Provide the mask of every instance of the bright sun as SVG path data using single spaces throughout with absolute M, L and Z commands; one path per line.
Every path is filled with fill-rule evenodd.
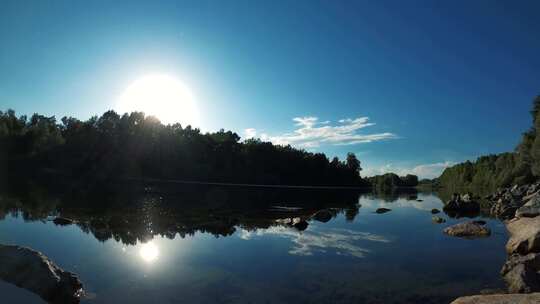
M 194 97 L 190 89 L 184 83 L 173 77 L 166 75 L 148 75 L 137 80 L 129 86 L 121 95 L 118 100 L 117 109 L 120 113 L 129 113 L 135 111 L 141 111 L 148 115 L 156 116 L 162 122 L 166 124 L 179 122 L 184 126 L 190 125 L 199 127 L 199 113 L 195 103 Z

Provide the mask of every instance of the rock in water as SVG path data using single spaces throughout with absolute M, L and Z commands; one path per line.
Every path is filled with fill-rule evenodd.
M 75 274 L 63 270 L 41 253 L 31 249 L 19 246 L 5 245 L 0 245 L 0 279 L 30 291 L 36 294 L 49 303 L 79 303 L 80 297 L 83 293 L 82 284 Z
M 440 213 L 440 210 L 436 209 L 432 209 L 431 212 L 432 214 L 436 214 Z
M 449 201 L 445 205 L 442 209 L 446 211 L 467 212 L 477 212 L 480 210 L 480 206 L 478 202 L 474 201 L 472 194 L 465 194 L 460 196 L 459 194 L 455 193 Z
M 62 217 L 56 217 L 53 221 L 54 224 L 57 225 L 63 226 L 70 225 L 74 223 L 74 221 L 70 219 Z
M 486 237 L 490 235 L 491 233 L 490 229 L 488 228 L 473 222 L 464 222 L 446 228 L 442 231 L 446 234 L 452 236 L 469 238 Z
M 436 223 L 442 223 L 446 222 L 445 219 L 442 218 L 438 216 L 433 216 L 432 219 L 433 222 Z
M 328 210 L 324 209 L 326 210 L 321 210 L 316 213 L 313 217 L 316 220 L 325 223 L 331 220 L 332 218 L 332 213 Z
M 506 227 L 510 234 L 510 237 L 506 245 L 506 249 L 508 254 L 518 253 L 524 255 L 533 252 L 540 252 L 540 216 L 532 218 L 515 218 L 507 223 Z
M 465 193 L 467 194 L 463 194 L 460 196 L 460 200 L 465 203 L 469 203 L 473 201 L 473 195 L 470 193 Z
M 302 231 L 306 230 L 309 224 L 304 220 L 302 220 L 292 225 L 297 229 L 297 230 Z
M 375 212 L 379 214 L 381 214 L 391 211 L 391 209 L 385 208 L 378 208 Z
M 461 297 L 450 303 L 453 304 L 536 304 L 540 303 L 540 293 L 535 293 L 531 294 L 507 294 L 485 295 L 480 295 Z

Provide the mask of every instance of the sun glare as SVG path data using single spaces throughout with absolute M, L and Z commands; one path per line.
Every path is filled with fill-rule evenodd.
M 159 257 L 159 250 L 157 246 L 152 242 L 147 242 L 149 243 L 142 244 L 139 250 L 139 255 L 142 259 L 144 261 L 148 263 L 152 263 L 153 262 Z
M 127 87 L 118 99 L 117 110 L 121 113 L 137 111 L 141 111 L 148 115 L 156 116 L 162 122 L 166 124 L 179 122 L 184 126 L 190 125 L 199 127 L 199 114 L 194 97 L 190 89 L 184 83 L 173 77 L 166 75 L 148 75 L 137 80 Z

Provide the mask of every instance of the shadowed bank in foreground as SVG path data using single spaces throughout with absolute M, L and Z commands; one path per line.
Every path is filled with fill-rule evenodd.
M 0 244 L 0 279 L 35 293 L 48 302 L 56 304 L 72 304 L 79 303 L 81 297 L 84 293 L 82 285 L 77 276 L 72 273 L 63 270 L 41 253 L 31 249 L 18 246 L 4 245 Z

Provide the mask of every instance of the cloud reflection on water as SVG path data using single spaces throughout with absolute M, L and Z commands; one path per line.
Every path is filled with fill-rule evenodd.
M 443 205 L 442 201 L 438 197 L 431 195 L 427 196 L 422 196 L 422 201 L 418 201 L 415 199 L 410 200 L 402 198 L 397 199 L 390 202 L 384 201 L 379 199 L 375 199 L 366 197 L 362 197 L 359 202 L 364 209 L 374 209 L 383 207 L 392 209 L 398 207 L 413 208 L 419 210 L 425 211 L 429 211 L 435 208 L 441 209 Z
M 337 254 L 349 255 L 354 257 L 363 258 L 371 250 L 363 248 L 357 244 L 360 241 L 366 241 L 384 243 L 391 241 L 383 236 L 366 232 L 362 232 L 345 229 L 333 228 L 320 231 L 316 229 L 300 232 L 287 227 L 276 226 L 265 230 L 261 229 L 254 231 L 248 231 L 242 228 L 239 232 L 239 237 L 245 240 L 249 240 L 257 237 L 261 237 L 267 235 L 274 235 L 291 240 L 294 244 L 289 253 L 295 255 L 309 256 L 317 252 L 325 253 L 329 249 L 335 250 Z

